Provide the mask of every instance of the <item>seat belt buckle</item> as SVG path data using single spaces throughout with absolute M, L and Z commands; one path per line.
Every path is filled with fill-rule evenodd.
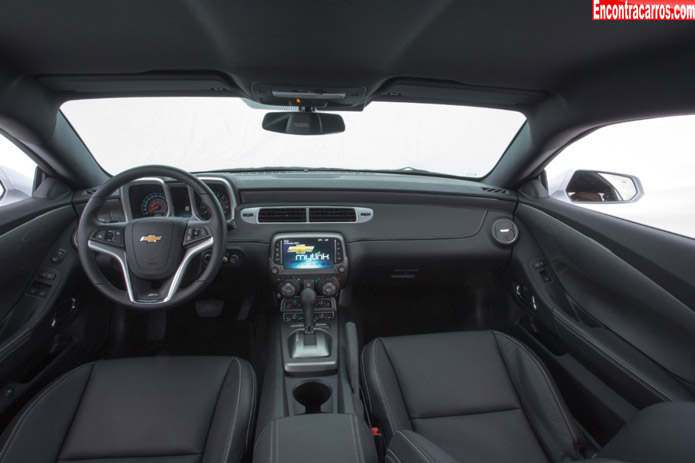
M 371 432 L 374 439 L 378 457 L 378 461 L 384 461 L 386 450 L 386 446 L 385 441 L 383 435 L 378 427 L 372 427 Z

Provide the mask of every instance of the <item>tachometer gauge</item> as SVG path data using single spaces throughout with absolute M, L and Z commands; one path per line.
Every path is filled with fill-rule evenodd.
M 223 192 L 219 191 L 215 191 L 215 195 L 217 198 L 223 210 L 225 217 L 229 217 L 231 213 L 231 207 L 229 197 Z M 210 211 L 208 207 L 201 200 L 199 209 L 201 217 L 207 221 L 210 217 Z
M 149 194 L 143 199 L 141 209 L 142 215 L 145 217 L 161 216 L 165 216 L 168 210 L 168 206 L 165 195 L 162 193 L 156 192 Z

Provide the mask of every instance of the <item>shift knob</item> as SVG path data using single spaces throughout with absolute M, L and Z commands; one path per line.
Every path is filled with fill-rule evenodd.
M 314 309 L 316 304 L 317 298 L 317 294 L 315 290 L 311 288 L 304 288 L 300 293 L 300 299 L 303 310 L 304 317 L 304 321 L 305 333 L 312 333 L 314 328 Z

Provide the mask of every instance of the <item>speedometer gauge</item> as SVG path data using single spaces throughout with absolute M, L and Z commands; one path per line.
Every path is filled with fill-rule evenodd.
M 168 209 L 168 204 L 165 195 L 162 193 L 157 192 L 149 194 L 142 200 L 141 211 L 144 217 L 162 216 L 166 216 Z
M 229 217 L 231 213 L 231 207 L 229 197 L 223 192 L 219 191 L 215 191 L 215 195 L 217 198 L 223 210 L 225 217 Z M 199 209 L 201 217 L 207 221 L 210 217 L 210 211 L 208 207 L 201 200 Z

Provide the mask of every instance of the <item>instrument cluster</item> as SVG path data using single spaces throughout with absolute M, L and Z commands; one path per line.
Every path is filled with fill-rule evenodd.
M 210 210 L 203 202 L 199 195 L 185 185 L 153 178 L 138 180 L 124 187 L 121 192 L 125 213 L 127 219 L 136 219 L 145 217 L 172 216 L 205 220 L 210 219 Z M 210 187 L 221 206 L 227 220 L 232 220 L 234 216 L 235 201 L 232 188 L 227 180 L 215 177 L 200 178 Z

